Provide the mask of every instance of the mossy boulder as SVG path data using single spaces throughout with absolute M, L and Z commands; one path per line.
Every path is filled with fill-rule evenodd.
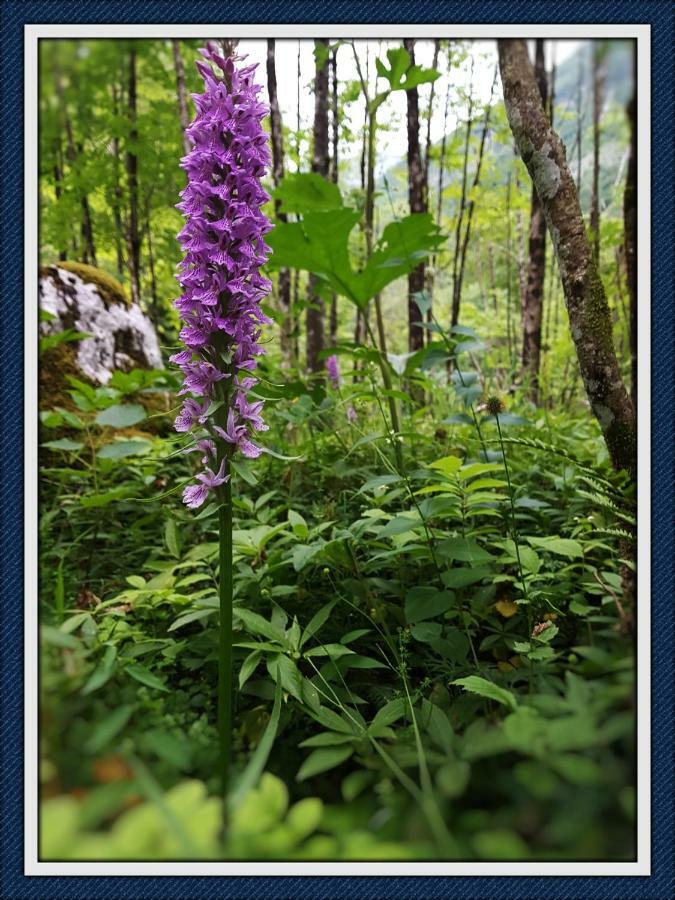
M 40 324 L 41 334 L 50 335 L 72 329 L 89 336 L 71 345 L 74 349 L 68 368 L 74 364 L 79 373 L 94 384 L 107 384 L 115 370 L 128 371 L 135 368 L 148 369 L 164 368 L 156 331 L 151 321 L 141 310 L 137 304 L 129 303 L 123 288 L 114 278 L 101 270 L 81 263 L 62 262 L 40 268 L 39 289 L 39 306 L 51 316 Z
M 106 306 L 115 303 L 131 306 L 131 302 L 120 282 L 105 271 L 90 265 L 74 261 L 62 261 L 58 263 L 58 268 L 75 274 L 85 283 L 95 285 Z

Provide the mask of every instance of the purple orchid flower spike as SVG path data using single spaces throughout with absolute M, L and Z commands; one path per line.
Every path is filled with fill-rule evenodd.
M 270 161 L 267 137 L 261 123 L 269 108 L 257 98 L 261 88 L 254 81 L 255 66 L 241 66 L 239 58 L 225 58 L 216 44 L 210 43 L 200 52 L 205 59 L 196 65 L 204 81 L 204 93 L 192 95 L 198 113 L 186 132 L 194 147 L 180 162 L 189 178 L 177 207 L 186 218 L 178 237 L 185 254 L 177 277 L 183 291 L 174 304 L 182 319 L 180 338 L 185 347 L 170 359 L 183 370 L 183 406 L 174 423 L 178 432 L 191 432 L 196 441 L 191 449 L 202 449 L 204 466 L 210 459 L 227 460 L 236 452 L 253 459 L 263 451 L 252 440 L 253 434 L 267 429 L 262 417 L 263 401 L 248 399 L 257 380 L 249 375 L 263 351 L 259 343 L 262 326 L 269 321 L 260 308 L 272 284 L 258 272 L 271 252 L 263 239 L 272 226 L 260 209 L 270 198 L 259 183 Z M 187 506 L 193 509 L 203 504 L 209 493 L 227 480 L 207 469 L 182 495 Z

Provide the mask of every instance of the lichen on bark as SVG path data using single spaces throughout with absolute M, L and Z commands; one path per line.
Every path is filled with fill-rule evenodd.
M 581 212 L 577 190 L 567 164 L 564 144 L 549 124 L 524 40 L 498 40 L 500 67 L 507 115 L 518 149 L 532 179 L 540 201 L 559 267 L 572 335 L 588 400 L 602 430 L 611 460 L 616 469 L 624 469 L 634 477 L 636 473 L 637 432 L 634 407 L 622 380 L 613 343 L 611 317 L 603 284 L 595 264 Z

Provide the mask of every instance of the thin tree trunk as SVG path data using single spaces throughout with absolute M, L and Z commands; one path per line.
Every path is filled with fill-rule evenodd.
M 301 41 L 298 39 L 297 60 L 297 84 L 296 107 L 296 143 L 297 165 L 297 170 L 299 173 L 301 166 L 301 81 L 302 77 L 301 56 Z
M 332 151 L 330 161 L 330 170 L 331 180 L 334 184 L 338 185 L 339 161 L 339 115 L 338 92 L 337 59 L 337 47 L 332 47 L 330 57 L 331 89 L 331 117 Z M 329 324 L 329 336 L 331 347 L 337 343 L 338 322 L 338 296 L 334 292 L 331 297 Z
M 363 90 L 363 84 L 362 88 L 364 99 L 364 121 L 362 131 L 362 141 L 360 161 L 360 183 L 362 192 L 366 197 L 367 185 L 366 168 L 368 141 L 369 120 L 368 113 L 368 101 L 367 90 Z M 366 337 L 366 323 L 365 318 L 366 312 L 357 308 L 355 316 L 354 341 L 357 345 L 361 345 L 365 343 Z M 365 85 L 368 85 L 370 75 L 369 48 L 366 43 Z M 369 240 L 366 235 L 366 242 Z M 354 48 L 355 57 L 356 52 Z
M 54 169 L 53 167 L 54 175 L 55 195 L 58 202 L 61 198 L 63 193 L 62 187 L 63 175 L 63 163 L 60 137 L 55 144 Z M 59 261 L 67 261 L 67 251 L 64 244 L 62 249 L 59 250 Z
M 120 138 L 116 135 L 112 139 L 113 157 L 113 195 L 112 208 L 115 233 L 115 239 L 117 270 L 119 278 L 123 279 L 124 271 L 123 240 L 122 205 L 122 189 L 120 175 Z M 113 83 L 112 89 L 113 116 L 117 120 L 120 105 L 117 85 Z
M 448 84 L 446 90 L 444 109 L 443 128 L 439 158 L 439 164 L 436 205 L 436 224 L 441 227 L 446 152 L 447 148 L 447 124 L 449 109 L 451 57 L 450 44 L 448 44 L 447 52 L 448 56 L 447 70 L 448 78 Z M 430 302 L 432 305 L 436 269 L 437 257 L 434 253 L 427 269 L 426 289 L 428 293 Z M 431 304 L 426 317 L 430 324 L 433 319 L 433 311 Z
M 635 413 L 630 397 L 622 381 L 613 342 L 611 319 L 604 287 L 593 258 L 592 249 L 584 227 L 577 191 L 566 160 L 564 144 L 550 126 L 544 110 L 525 41 L 501 38 L 498 42 L 500 65 L 507 116 L 522 157 L 533 181 L 542 205 L 560 271 L 572 335 L 587 396 L 603 433 L 613 465 L 635 477 L 637 436 Z
M 136 123 L 137 112 L 136 107 L 137 96 L 136 69 L 136 50 L 132 43 L 129 53 L 128 72 L 128 112 L 130 125 L 129 142 L 126 153 L 126 166 L 129 197 L 128 252 L 128 261 L 131 285 L 131 295 L 133 303 L 140 303 L 140 249 L 141 239 L 139 229 L 138 198 L 138 159 L 136 145 L 138 138 Z
M 315 95 L 312 171 L 324 177 L 329 177 L 329 133 L 328 110 L 328 69 L 326 61 L 316 63 L 314 91 Z M 309 277 L 309 304 L 306 317 L 307 339 L 306 349 L 307 367 L 311 372 L 319 372 L 323 367 L 323 363 L 319 356 L 324 347 L 324 302 L 318 292 L 319 279 L 312 273 Z M 315 41 L 315 46 L 328 46 L 328 39 L 324 38 Z
M 426 190 L 419 138 L 419 100 L 417 87 L 406 91 L 407 105 L 407 150 L 409 206 L 411 214 L 427 212 L 426 197 Z M 415 300 L 415 295 L 423 291 L 425 283 L 425 266 L 423 260 L 408 276 L 408 352 L 415 352 L 424 346 L 424 331 L 421 325 L 423 320 L 421 312 Z M 414 48 L 415 40 L 407 38 L 403 43 L 410 56 L 411 64 L 415 64 Z
M 186 133 L 189 123 L 189 116 L 185 78 L 185 71 L 182 57 L 180 49 L 180 42 L 176 39 L 171 40 L 172 45 L 177 92 L 177 97 L 184 150 L 186 155 L 191 151 L 192 145 Z
M 512 273 L 511 269 L 512 259 L 512 242 L 511 213 L 511 184 L 512 174 L 510 170 L 507 176 L 505 209 L 506 219 L 506 322 L 508 357 L 509 357 L 509 368 L 513 370 L 514 364 L 515 352 L 514 341 L 511 317 L 512 309 Z
M 490 97 L 486 108 L 480 142 L 475 174 L 471 188 L 471 198 L 467 205 L 467 221 L 461 248 L 459 270 L 456 286 L 456 293 L 453 297 L 453 305 L 452 312 L 453 318 L 452 325 L 458 324 L 462 288 L 467 252 L 470 238 L 472 221 L 475 207 L 475 195 L 480 182 L 480 178 L 487 134 L 489 130 L 490 116 L 493 96 L 497 78 L 497 68 L 495 68 Z
M 458 289 L 459 267 L 461 248 L 461 238 L 463 219 L 466 202 L 468 171 L 468 161 L 471 135 L 473 124 L 473 96 L 472 92 L 473 86 L 474 59 L 472 54 L 471 59 L 471 69 L 468 106 L 468 116 L 466 128 L 466 135 L 462 171 L 461 196 L 455 230 L 455 243 L 453 259 L 451 325 L 454 326 L 458 324 L 460 299 Z
M 498 302 L 496 286 L 493 249 L 491 243 L 488 243 L 487 248 L 488 271 L 490 291 L 493 303 L 493 308 L 496 318 L 498 311 Z
M 275 59 L 275 39 L 268 39 L 266 64 L 268 93 L 270 108 L 270 123 L 272 158 L 272 170 L 273 182 L 276 188 L 284 177 L 283 133 L 281 115 L 278 101 Z M 282 268 L 278 274 L 277 290 L 280 309 L 282 315 L 281 338 L 281 352 L 283 365 L 287 366 L 291 365 L 292 352 L 291 289 L 290 271 Z M 287 222 L 287 216 L 280 211 L 280 202 L 275 199 L 275 214 L 278 221 Z
M 368 115 L 366 169 L 365 222 L 366 256 L 368 260 L 372 254 L 374 239 L 374 215 L 375 173 L 377 118 L 376 109 L 371 107 L 367 82 L 364 78 L 354 44 L 352 42 L 352 47 Z M 378 293 L 374 298 L 377 333 L 380 353 L 386 358 L 387 350 L 387 345 L 381 306 L 381 299 Z M 363 311 L 363 326 L 366 331 L 369 327 L 367 319 L 368 312 Z
M 522 310 L 522 368 L 523 376 L 527 383 L 527 393 L 530 400 L 537 405 L 539 398 L 539 376 L 541 348 L 543 296 L 545 276 L 546 256 L 546 224 L 536 190 L 533 185 L 531 196 L 531 209 L 529 231 L 529 259 L 526 288 Z M 547 104 L 547 83 L 544 52 L 544 39 L 536 39 L 535 74 L 544 108 Z
M 435 93 L 436 81 L 431 81 L 427 115 L 426 140 L 424 158 L 424 172 L 423 177 L 426 193 L 425 199 L 428 208 L 429 199 L 428 192 L 431 143 L 431 126 Z M 437 70 L 440 50 L 440 39 L 434 39 L 434 51 L 432 65 L 433 70 Z
M 79 155 L 75 142 L 72 124 L 67 108 L 67 104 L 61 71 L 56 63 L 54 66 L 56 90 L 63 115 L 63 123 L 66 136 L 66 157 L 71 168 L 75 168 Z M 87 194 L 78 189 L 77 191 L 82 212 L 81 227 L 82 242 L 81 247 L 81 256 L 84 263 L 90 263 L 96 267 L 97 264 L 91 215 Z
M 637 410 L 637 123 L 637 49 L 634 43 L 632 51 L 633 55 L 633 88 L 631 97 L 627 106 L 627 114 L 630 132 L 630 142 L 623 207 L 624 223 L 624 250 L 629 303 L 629 343 L 631 359 L 631 394 L 634 406 Z
M 594 260 L 596 265 L 599 266 L 600 242 L 600 188 L 599 184 L 600 166 L 600 130 L 605 80 L 604 63 L 605 49 L 603 41 L 595 41 L 593 47 L 593 163 L 590 218 L 589 222 Z
M 159 301 L 157 287 L 151 226 L 150 217 L 150 198 L 148 198 L 145 213 L 145 227 L 147 239 L 148 263 L 150 273 L 152 309 L 152 320 L 157 329 L 159 325 Z

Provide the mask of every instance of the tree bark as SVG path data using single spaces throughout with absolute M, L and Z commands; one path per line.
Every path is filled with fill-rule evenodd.
M 623 207 L 624 223 L 624 248 L 626 275 L 629 299 L 629 343 L 631 359 L 631 396 L 635 409 L 637 409 L 637 123 L 637 47 L 633 45 L 633 87 L 632 94 L 627 106 L 627 111 L 630 133 L 629 155 L 627 168 Z
M 455 243 L 453 259 L 451 325 L 454 326 L 458 324 L 459 314 L 460 294 L 458 290 L 459 264 L 461 248 L 461 238 L 463 219 L 466 202 L 468 171 L 468 160 L 471 134 L 473 125 L 473 76 L 474 58 L 472 54 L 468 106 L 468 117 L 466 127 L 466 135 L 462 171 L 461 195 L 455 230 Z
M 55 61 L 54 66 L 56 90 L 63 116 L 63 124 L 66 137 L 66 157 L 71 169 L 75 168 L 80 154 L 76 146 L 72 124 L 68 111 L 61 71 Z M 87 194 L 78 188 L 77 193 L 82 211 L 81 228 L 81 257 L 83 262 L 97 266 L 92 220 Z
M 431 81 L 429 99 L 427 114 L 426 142 L 425 146 L 424 163 L 424 170 L 423 177 L 426 193 L 425 199 L 428 207 L 429 203 L 429 195 L 428 191 L 431 142 L 431 126 L 435 93 L 436 81 Z M 434 39 L 434 52 L 432 62 L 432 69 L 437 70 L 440 51 L 440 39 Z
M 533 185 L 531 196 L 531 210 L 529 230 L 529 260 L 526 287 L 522 311 L 522 372 L 527 385 L 527 395 L 532 402 L 537 404 L 539 399 L 539 375 L 541 352 L 542 317 L 546 256 L 546 223 L 536 190 Z M 547 107 L 547 83 L 544 53 L 544 39 L 536 39 L 535 74 L 543 106 Z
M 53 169 L 54 175 L 55 194 L 57 201 L 61 199 L 63 192 L 62 188 L 63 174 L 63 162 L 61 142 L 60 138 L 56 140 L 54 151 L 55 152 Z M 67 256 L 66 243 L 64 243 L 59 251 L 59 261 L 67 261 Z
M 150 275 L 152 320 L 156 329 L 159 327 L 159 300 L 157 288 L 151 225 L 150 216 L 150 199 L 148 196 L 145 212 L 145 227 L 147 239 L 148 263 Z
M 635 477 L 637 437 L 635 410 L 621 378 L 613 342 L 611 320 L 606 295 L 593 258 L 592 248 L 585 230 L 577 191 L 566 160 L 564 144 L 548 123 L 524 40 L 500 39 L 498 43 L 500 65 L 507 116 L 521 155 L 535 186 L 541 203 L 560 271 L 572 335 L 586 392 L 592 409 L 600 425 L 614 467 Z
M 138 160 L 136 144 L 138 137 L 136 121 L 137 113 L 136 51 L 132 43 L 129 53 L 128 72 L 128 111 L 130 127 L 129 136 L 129 144 L 126 151 L 126 166 L 129 197 L 129 219 L 127 239 L 128 243 L 128 262 L 130 275 L 132 303 L 140 303 L 140 248 L 141 240 L 139 228 L 138 189 Z
M 112 208 L 115 233 L 115 244 L 116 250 L 117 272 L 120 279 L 124 277 L 123 234 L 122 211 L 122 189 L 120 175 L 120 139 L 116 133 L 112 140 L 113 156 L 113 195 Z M 112 84 L 113 117 L 117 119 L 119 112 L 119 97 L 117 84 Z
M 275 59 L 275 39 L 268 39 L 266 64 L 269 104 L 270 104 L 270 123 L 272 158 L 272 172 L 273 182 L 276 188 L 284 177 L 283 133 L 281 116 L 278 99 Z M 292 352 L 291 289 L 291 278 L 289 269 L 281 269 L 278 274 L 277 291 L 282 318 L 281 335 L 281 352 L 283 365 L 287 366 L 291 365 Z M 275 214 L 278 221 L 287 222 L 287 216 L 280 211 L 280 202 L 275 199 Z
M 314 115 L 312 171 L 326 178 L 329 173 L 329 133 L 328 110 L 328 67 L 325 58 L 322 62 L 317 61 L 315 72 L 315 106 Z M 324 367 L 319 355 L 324 347 L 324 302 L 317 290 L 319 282 L 314 274 L 310 274 L 308 287 L 309 301 L 306 318 L 307 338 L 306 348 L 307 368 L 312 372 L 318 372 Z M 328 46 L 328 39 L 324 38 L 315 41 L 315 46 Z
M 176 78 L 177 96 L 182 137 L 184 150 L 186 155 L 190 152 L 192 145 L 186 133 L 190 121 L 187 100 L 187 96 L 185 80 L 185 71 L 182 57 L 180 49 L 180 42 L 176 39 L 171 40 Z
M 597 267 L 599 263 L 600 243 L 600 189 L 599 185 L 600 163 L 600 126 L 602 111 L 605 78 L 604 65 L 605 48 L 603 41 L 595 41 L 593 47 L 593 164 L 591 198 L 590 217 L 589 221 L 594 259 Z
M 452 313 L 453 317 L 452 325 L 458 324 L 462 287 L 467 253 L 471 232 L 472 221 L 475 208 L 475 195 L 480 182 L 480 178 L 487 134 L 489 130 L 490 116 L 493 96 L 497 78 L 497 69 L 495 69 L 491 90 L 490 98 L 487 105 L 483 124 L 475 173 L 470 192 L 472 196 L 467 205 L 467 220 L 461 247 L 458 276 L 454 288 Z
M 407 150 L 409 206 L 411 214 L 427 212 L 426 195 L 419 137 L 419 100 L 417 87 L 406 91 L 407 105 Z M 414 298 L 416 294 L 424 291 L 425 279 L 425 266 L 423 260 L 408 276 L 408 350 L 412 353 L 424 347 L 424 331 L 421 325 L 423 319 L 422 314 Z M 411 65 L 415 64 L 414 39 L 404 39 L 404 46 L 410 56 Z
M 338 185 L 339 163 L 339 113 L 338 90 L 337 61 L 337 47 L 332 47 L 330 57 L 331 91 L 331 123 L 332 151 L 330 159 L 330 176 L 333 183 Z M 332 347 L 337 343 L 338 321 L 338 296 L 334 292 L 331 297 L 329 324 L 329 337 Z
M 450 87 L 451 53 L 450 44 L 448 43 L 447 51 L 448 57 L 447 67 L 448 83 L 446 90 L 444 107 L 443 130 L 440 150 L 436 205 L 436 224 L 441 228 L 445 166 L 445 162 L 447 146 L 447 124 L 449 109 Z M 436 270 L 437 257 L 435 253 L 431 258 L 430 264 L 427 268 L 426 288 L 429 295 L 429 301 L 433 304 L 433 294 Z M 430 324 L 433 320 L 433 309 L 431 305 L 426 318 Z M 429 161 L 427 156 L 426 164 L 428 168 Z

